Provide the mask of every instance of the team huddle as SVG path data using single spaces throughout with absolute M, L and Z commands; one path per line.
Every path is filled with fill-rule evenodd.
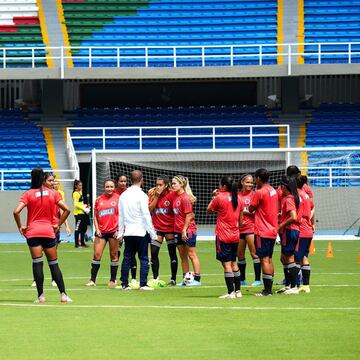
M 153 290 L 159 286 L 201 286 L 200 262 L 196 250 L 197 227 L 194 206 L 196 201 L 186 177 L 178 175 L 171 179 L 167 176 L 159 176 L 154 187 L 146 194 L 142 191 L 143 175 L 138 169 L 130 173 L 131 186 L 127 188 L 128 178 L 120 173 L 115 180 L 110 179 L 104 180 L 104 193 L 95 200 L 94 219 L 95 237 L 90 279 L 85 286 L 95 286 L 102 256 L 108 242 L 110 252 L 110 279 L 107 286 L 114 288 L 118 287 L 125 291 L 137 288 L 141 291 Z M 308 260 L 308 253 L 313 234 L 313 223 L 314 207 L 306 176 L 302 176 L 297 166 L 289 166 L 276 191 L 268 182 L 270 174 L 266 169 L 258 169 L 253 176 L 249 174 L 243 176 L 238 183 L 228 176 L 221 178 L 218 188 L 214 190 L 207 210 L 208 214 L 217 213 L 216 232 L 216 259 L 222 263 L 227 292 L 219 298 L 229 299 L 242 297 L 241 285 L 247 285 L 245 251 L 247 245 L 253 260 L 255 278 L 253 286 L 263 285 L 264 289 L 256 296 L 271 296 L 274 276 L 274 266 L 272 260 L 274 244 L 279 235 L 281 240 L 281 260 L 284 271 L 284 287 L 276 293 L 293 294 L 310 291 L 310 266 Z M 59 288 L 62 303 L 72 301 L 66 293 L 63 277 L 57 261 L 57 240 L 60 226 L 64 223 L 70 212 L 62 197 L 46 183 L 42 169 L 36 167 L 32 172 L 31 189 L 24 193 L 14 211 L 14 217 L 20 233 L 26 238 L 33 261 L 33 274 L 38 294 L 36 302 L 46 302 L 43 290 L 43 251 L 47 258 L 53 280 Z M 89 207 L 78 202 L 82 198 L 81 187 L 75 187 L 77 203 L 75 247 L 84 244 L 84 230 L 80 230 L 82 218 L 77 216 L 89 212 Z M 159 279 L 159 251 L 165 238 L 167 245 L 170 263 L 171 276 L 168 284 Z M 26 228 L 21 223 L 20 212 L 26 207 L 28 211 Z M 121 268 L 120 284 L 116 283 L 122 245 L 124 247 Z M 177 250 L 181 259 L 182 279 L 177 284 L 178 261 Z M 136 283 L 137 256 L 140 263 L 140 282 Z M 151 263 L 152 279 L 147 280 Z M 300 272 L 302 277 L 302 286 L 299 282 Z M 128 281 L 130 270 L 132 280 Z

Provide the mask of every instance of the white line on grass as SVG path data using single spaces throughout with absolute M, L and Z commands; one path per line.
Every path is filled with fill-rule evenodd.
M 107 308 L 112 309 L 116 308 L 123 309 L 145 309 L 182 310 L 186 309 L 197 310 L 251 310 L 249 311 L 258 310 L 282 311 L 285 310 L 292 311 L 307 310 L 330 311 L 359 311 L 360 307 L 288 307 L 259 307 L 251 306 L 253 307 L 230 306 L 189 306 L 167 305 L 91 305 L 63 304 L 59 305 L 47 304 L 15 303 L 0 303 L 1 306 L 10 307 L 26 307 L 49 308 L 60 308 L 64 309 L 79 308 L 98 308 L 105 309 Z

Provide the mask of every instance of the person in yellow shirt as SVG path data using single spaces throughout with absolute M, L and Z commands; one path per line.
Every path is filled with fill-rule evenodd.
M 58 180 L 54 179 L 53 186 L 53 188 L 54 190 L 59 192 L 61 196 L 63 201 L 65 202 L 65 196 L 64 191 L 62 191 L 59 187 L 60 184 Z M 71 232 L 71 229 L 67 220 L 64 222 L 67 236 L 70 236 Z M 59 244 L 61 240 L 59 238 L 58 242 Z M 58 215 L 61 215 L 61 210 L 59 210 L 60 214 Z
M 87 228 L 87 216 L 90 211 L 90 207 L 84 204 L 84 198 L 82 192 L 83 183 L 79 180 L 75 180 L 73 190 L 73 207 L 74 207 L 73 211 L 75 218 L 75 226 L 74 239 L 76 248 L 85 247 L 89 247 L 85 243 L 85 235 Z

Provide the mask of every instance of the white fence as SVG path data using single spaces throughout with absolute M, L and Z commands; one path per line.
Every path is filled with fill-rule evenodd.
M 83 46 L 59 47 L 20 47 L 0 48 L 0 64 L 3 69 L 10 68 L 12 63 L 27 62 L 33 69 L 40 62 L 52 59 L 61 70 L 61 78 L 63 78 L 69 61 L 81 61 L 83 67 L 92 68 L 96 62 L 105 62 L 103 66 L 122 67 L 129 66 L 129 61 L 137 62 L 134 66 L 147 68 L 153 66 L 152 61 L 166 61 L 166 67 L 185 66 L 180 62 L 189 61 L 198 62 L 200 67 L 211 66 L 213 61 L 222 61 L 222 66 L 243 66 L 238 62 L 251 60 L 253 65 L 263 66 L 269 60 L 274 60 L 277 64 L 286 63 L 288 68 L 288 75 L 292 75 L 292 65 L 298 64 L 298 57 L 312 57 L 316 64 L 321 64 L 326 58 L 337 57 L 345 58 L 348 64 L 353 63 L 355 59 L 359 60 L 360 52 L 360 42 L 327 42 L 323 43 L 295 43 L 273 44 L 248 44 L 181 46 L 128 46 L 124 47 L 114 46 L 105 46 L 87 47 Z M 113 65 L 105 65 L 111 61 Z M 155 66 L 161 66 L 158 62 Z M 304 48 L 304 51 L 298 50 Z

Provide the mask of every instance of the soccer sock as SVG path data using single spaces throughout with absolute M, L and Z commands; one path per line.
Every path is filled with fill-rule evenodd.
M 254 258 L 253 261 L 254 265 L 255 281 L 260 281 L 261 277 L 261 263 L 259 258 Z
M 38 297 L 43 294 L 43 285 L 44 281 L 43 266 L 43 257 L 41 256 L 42 257 L 34 258 L 32 259 L 32 263 L 33 275 L 34 281 L 35 279 L 38 295 Z
M 289 276 L 290 280 L 291 288 L 293 288 L 297 286 L 297 281 L 298 271 L 295 263 L 294 262 L 287 264 L 288 268 Z
M 302 275 L 301 268 L 300 264 L 296 263 L 297 273 L 297 286 L 301 286 L 300 285 L 302 279 Z
M 76 230 L 74 233 L 74 237 L 75 247 L 78 247 L 79 245 L 79 231 Z
M 231 294 L 234 290 L 234 276 L 233 272 L 224 272 L 224 276 L 226 285 L 227 286 L 228 294 Z
M 131 275 L 132 279 L 136 280 L 137 263 L 136 261 L 135 255 L 131 261 Z
M 238 264 L 237 262 L 240 272 L 240 277 L 241 281 L 244 281 L 246 277 L 245 276 L 246 264 L 246 260 L 245 258 L 243 259 L 239 259 Z
M 158 278 L 159 274 L 159 254 L 161 243 L 155 240 L 151 242 L 151 266 L 153 274 L 153 278 L 156 279 Z
M 110 264 L 110 273 L 111 277 L 110 280 L 114 282 L 116 281 L 117 271 L 118 271 L 119 261 L 111 261 Z
M 262 278 L 263 276 L 263 282 L 265 291 L 268 293 L 272 294 L 273 276 L 269 274 L 263 273 Z
M 194 280 L 200 282 L 201 278 L 201 274 L 197 273 L 195 273 L 194 276 Z
M 304 265 L 301 267 L 303 279 L 303 285 L 309 285 L 310 281 L 310 277 L 311 269 L 310 264 L 306 264 L 308 265 Z
M 290 286 L 291 282 L 290 277 L 288 266 L 287 264 L 284 264 L 283 267 L 284 276 L 285 280 L 285 286 Z
M 176 250 L 176 243 L 169 243 L 168 241 L 168 252 L 170 257 L 171 275 L 171 280 L 177 281 L 176 280 L 177 273 L 178 267 L 178 262 Z
M 58 287 L 60 293 L 65 293 L 65 287 L 62 274 L 58 264 L 58 260 L 56 258 L 55 260 L 49 261 L 48 262 L 49 267 L 51 272 L 51 274 Z
M 239 270 L 235 272 L 233 272 L 234 280 L 235 291 L 236 291 L 240 290 L 241 286 L 241 281 L 240 277 L 241 278 L 240 272 Z
M 81 246 L 85 246 L 86 245 L 85 242 L 85 232 L 81 232 L 80 235 Z
M 96 282 L 97 273 L 98 273 L 100 266 L 100 260 L 93 259 L 92 261 L 91 268 L 91 280 L 95 282 Z

